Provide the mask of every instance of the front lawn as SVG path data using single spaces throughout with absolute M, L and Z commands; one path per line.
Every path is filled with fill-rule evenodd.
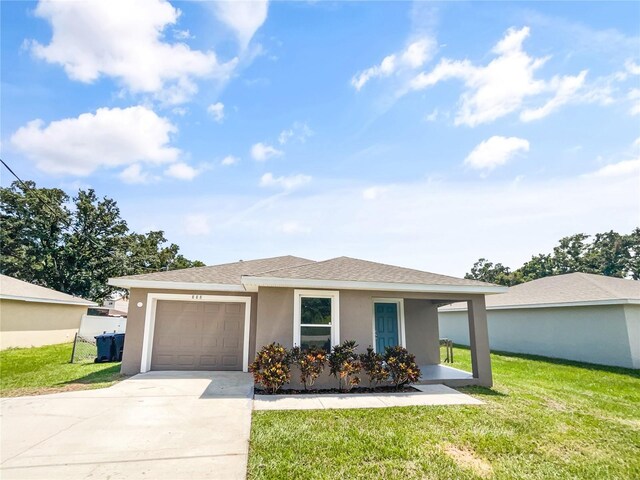
M 481 406 L 412 407 L 360 410 L 254 411 L 253 415 L 249 464 L 249 479 L 337 479 L 346 478 L 379 479 L 472 479 L 476 478 L 517 479 L 640 479 L 640 371 L 595 366 L 528 356 L 492 354 L 495 387 L 491 389 L 472 387 L 459 389 L 487 403 Z M 468 350 L 455 347 L 455 367 L 470 370 L 470 358 Z
M 39 347 L 4 350 L 0 352 L 0 396 L 9 396 L 32 395 L 72 390 L 100 388 L 112 385 L 123 377 L 120 373 L 120 363 L 106 363 L 96 364 L 91 361 L 69 364 L 72 347 L 71 343 Z

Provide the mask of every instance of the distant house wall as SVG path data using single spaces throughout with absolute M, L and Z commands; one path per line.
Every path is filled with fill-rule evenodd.
M 123 317 L 95 316 L 86 314 L 82 316 L 81 324 L 78 332 L 80 336 L 90 339 L 98 335 L 105 333 L 125 333 L 127 318 Z
M 533 354 L 606 365 L 619 366 L 630 368 L 640 368 L 640 305 L 619 305 L 489 310 L 487 310 L 490 349 L 512 352 Z M 469 345 L 469 331 L 466 311 L 439 312 L 440 336 L 464 345 Z
M 33 302 L 2 299 L 0 303 L 0 349 L 15 347 L 29 347 L 63 343 L 72 341 L 80 325 L 82 315 L 87 311 L 87 305 L 73 305 Z

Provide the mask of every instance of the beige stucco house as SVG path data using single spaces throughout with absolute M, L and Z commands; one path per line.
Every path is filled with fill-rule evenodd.
M 4 275 L 0 275 L 0 348 L 39 346 L 73 341 L 75 334 L 78 330 L 82 316 L 86 312 L 88 307 L 97 305 L 95 303 L 54 290 L 35 285 Z
M 247 370 L 257 350 L 274 341 L 287 347 L 316 345 L 326 349 L 345 340 L 355 340 L 363 351 L 370 345 L 381 351 L 388 345 L 402 345 L 414 354 L 423 369 L 423 382 L 442 382 L 454 385 L 492 385 L 492 380 L 485 311 L 485 295 L 507 291 L 505 287 L 345 257 L 318 262 L 291 256 L 271 258 L 110 279 L 108 284 L 131 290 L 122 371 L 127 374 L 157 370 Z M 459 301 L 469 304 L 468 324 L 471 341 L 473 374 L 440 365 L 437 307 Z
M 490 345 L 492 349 L 511 352 L 533 354 L 599 364 L 640 369 L 640 281 L 582 273 L 572 273 L 564 275 L 543 278 L 512 287 L 506 293 L 487 297 L 487 313 Z M 469 345 L 469 336 L 466 327 L 467 308 L 465 304 L 454 304 L 440 308 L 440 335 L 461 344 Z

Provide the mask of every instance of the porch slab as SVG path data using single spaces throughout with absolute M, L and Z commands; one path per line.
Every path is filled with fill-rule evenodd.
M 421 375 L 419 383 L 424 384 L 434 383 L 432 384 L 446 383 L 449 381 L 459 382 L 460 381 L 474 381 L 472 373 L 440 364 L 436 365 L 428 365 L 420 366 Z
M 414 385 L 418 392 L 383 393 L 377 394 L 321 394 L 315 395 L 311 394 L 295 395 L 254 395 L 253 410 L 300 410 L 323 409 L 353 409 L 410 406 L 451 405 L 482 405 L 482 401 L 441 384 L 433 385 Z

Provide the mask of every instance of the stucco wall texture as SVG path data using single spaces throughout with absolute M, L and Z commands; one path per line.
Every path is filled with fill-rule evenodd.
M 355 340 L 361 352 L 374 343 L 374 329 L 373 306 L 374 299 L 404 298 L 406 342 L 408 350 L 415 355 L 419 365 L 437 364 L 440 362 L 439 353 L 439 332 L 437 308 L 432 300 L 471 300 L 484 308 L 484 295 L 432 294 L 347 290 L 340 290 L 339 294 L 340 316 L 340 341 Z M 122 370 L 126 374 L 134 374 L 140 371 L 145 314 L 147 306 L 147 294 L 152 293 L 171 293 L 182 294 L 250 296 L 252 300 L 251 319 L 249 343 L 249 362 L 253 361 L 256 350 L 272 342 L 277 342 L 288 348 L 293 347 L 294 309 L 294 288 L 261 287 L 258 293 L 252 293 L 131 289 Z M 486 362 L 480 365 L 482 375 L 490 384 L 491 373 L 488 365 L 488 349 Z M 320 385 L 336 383 L 334 379 L 323 378 L 318 381 Z M 480 347 L 487 344 L 481 341 Z M 483 322 L 484 316 L 477 320 Z M 141 308 L 136 305 L 142 303 Z
M 16 347 L 29 347 L 63 343 L 73 341 L 75 334 L 80 326 L 82 316 L 87 310 L 87 305 L 70 305 L 30 302 L 2 299 L 0 303 L 0 349 Z
M 494 350 L 532 354 L 599 364 L 640 369 L 640 305 L 626 304 L 628 305 L 611 305 L 492 310 L 487 311 L 490 347 Z M 461 344 L 469 345 L 469 331 L 467 323 L 467 313 L 463 311 L 439 313 L 440 335 Z

